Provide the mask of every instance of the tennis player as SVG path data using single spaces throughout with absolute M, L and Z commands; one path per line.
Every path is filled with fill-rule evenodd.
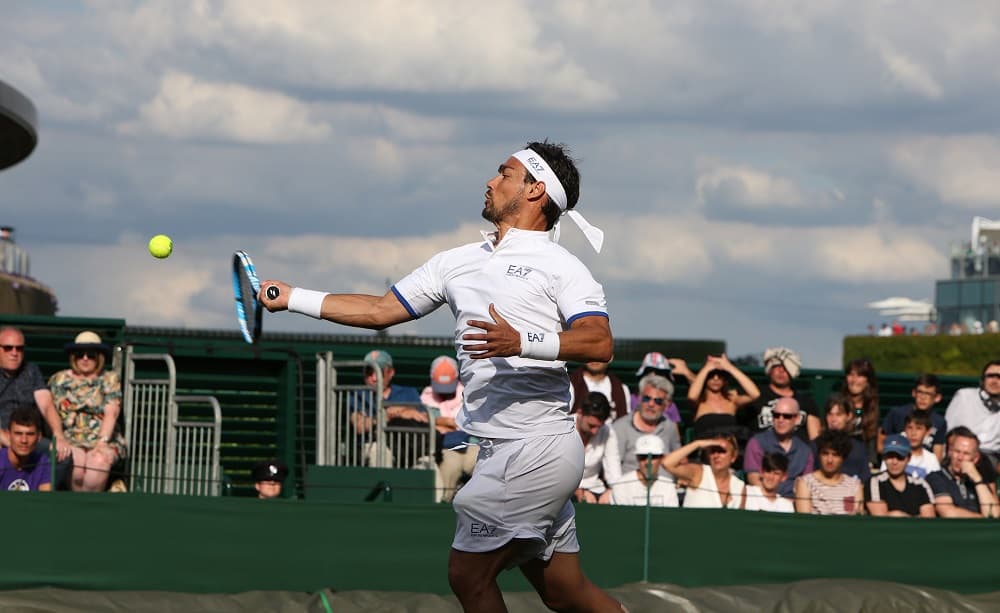
M 560 611 L 622 611 L 624 607 L 586 579 L 580 568 L 572 496 L 582 476 L 584 451 L 568 409 L 570 388 L 564 362 L 610 361 L 613 343 L 603 290 L 581 262 L 554 241 L 562 214 L 572 218 L 598 252 L 604 235 L 573 209 L 579 197 L 579 173 L 563 145 L 535 141 L 506 159 L 487 183 L 482 216 L 497 227 L 481 241 L 441 252 L 393 286 L 384 296 L 322 293 L 271 280 L 263 282 L 259 298 L 269 311 L 287 310 L 346 325 L 378 329 L 420 317 L 447 303 L 456 317 L 456 347 L 465 401 L 456 421 L 461 429 L 483 440 L 474 474 L 453 500 L 458 520 L 448 566 L 450 584 L 465 611 L 507 611 L 496 579 L 503 570 L 518 566 L 549 608 Z M 276 300 L 265 297 L 270 285 L 280 289 Z

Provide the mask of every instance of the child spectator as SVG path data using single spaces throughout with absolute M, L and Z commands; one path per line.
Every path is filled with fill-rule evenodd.
M 851 448 L 850 438 L 845 432 L 829 430 L 821 434 L 815 442 L 820 459 L 819 469 L 797 479 L 795 486 L 795 505 L 797 512 L 825 515 L 846 515 L 861 514 L 864 497 L 862 483 L 858 478 L 842 473 L 842 465 Z
M 762 458 L 759 485 L 747 485 L 745 489 L 746 502 L 744 509 L 750 511 L 763 511 L 793 513 L 795 509 L 793 503 L 790 499 L 780 496 L 778 490 L 780 484 L 786 480 L 788 469 L 788 459 L 785 455 L 777 453 L 765 453 Z
M 932 501 L 934 496 L 930 487 L 923 479 L 913 476 L 906 470 L 911 451 L 910 442 L 902 435 L 895 434 L 885 438 L 883 455 L 885 471 L 871 478 L 865 490 L 866 507 L 869 513 L 876 516 L 907 517 L 936 517 Z
M 929 428 L 921 445 L 933 453 L 938 461 L 944 458 L 945 438 L 948 429 L 945 417 L 939 413 L 933 411 L 934 407 L 941 399 L 939 378 L 932 374 L 921 374 L 916 380 L 911 393 L 914 401 L 909 404 L 893 407 L 886 416 L 881 426 L 881 438 L 893 434 L 903 434 L 907 417 L 914 412 L 923 412 L 929 415 Z M 916 447 L 913 446 L 914 458 L 916 457 Z
M 936 456 L 924 448 L 924 442 L 927 438 L 931 425 L 931 415 L 926 411 L 914 411 L 905 418 L 904 437 L 908 441 L 908 445 L 911 451 L 905 469 L 907 474 L 924 480 L 928 474 L 940 470 L 940 465 Z M 887 471 L 887 463 L 883 460 L 880 471 Z M 890 435 L 886 440 L 894 436 L 901 435 Z

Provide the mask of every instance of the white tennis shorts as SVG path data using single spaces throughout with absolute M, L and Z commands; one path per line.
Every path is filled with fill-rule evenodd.
M 453 548 L 467 552 L 486 552 L 498 549 L 513 539 L 531 540 L 511 566 L 516 566 L 535 558 L 549 560 L 553 552 L 574 553 L 579 551 L 575 522 L 575 510 L 570 500 L 582 477 L 584 452 L 580 437 L 575 431 L 569 433 L 520 439 L 487 439 L 480 443 L 479 455 L 472 477 L 456 494 L 453 503 L 457 516 L 457 522 Z

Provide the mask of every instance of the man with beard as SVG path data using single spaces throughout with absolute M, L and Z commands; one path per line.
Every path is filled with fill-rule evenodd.
M 564 214 L 578 225 L 598 252 L 604 236 L 573 209 L 579 197 L 579 172 L 562 145 L 534 141 L 502 162 L 487 185 L 482 216 L 497 227 L 481 241 L 441 252 L 390 288 L 384 295 L 332 294 L 292 287 L 280 281 L 264 281 L 259 297 L 269 311 L 287 310 L 349 326 L 380 329 L 424 316 L 447 303 L 456 318 L 455 343 L 465 401 L 456 421 L 458 427 L 481 440 L 476 471 L 454 498 L 457 524 L 448 565 L 449 582 L 464 610 L 490 613 L 507 610 L 496 579 L 502 571 L 518 566 L 551 610 L 621 612 L 621 605 L 589 581 L 581 571 L 572 497 L 583 475 L 584 450 L 569 410 L 569 384 L 565 362 L 610 361 L 613 343 L 603 289 L 579 260 L 555 242 L 550 234 Z
M 775 347 L 766 349 L 763 355 L 764 370 L 768 378 L 768 384 L 760 388 L 760 395 L 747 407 L 739 412 L 739 423 L 749 429 L 752 434 L 763 432 L 773 425 L 772 415 L 775 405 L 780 398 L 794 398 L 799 404 L 801 420 L 796 426 L 796 434 L 804 440 L 808 441 L 816 438 L 822 429 L 816 402 L 813 397 L 794 389 L 791 382 L 799 376 L 801 365 L 801 359 L 797 353 L 785 347 Z
M 630 394 L 628 387 L 615 374 L 608 372 L 610 362 L 591 361 L 585 364 L 570 375 L 572 412 L 577 413 L 590 392 L 600 392 L 608 398 L 612 410 L 612 414 L 616 419 L 630 412 L 629 400 Z

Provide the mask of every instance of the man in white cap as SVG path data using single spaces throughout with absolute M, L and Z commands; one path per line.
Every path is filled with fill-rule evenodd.
M 560 219 L 564 215 L 578 225 L 596 251 L 600 250 L 604 235 L 574 210 L 579 196 L 579 172 L 563 145 L 533 141 L 504 160 L 487 184 L 482 216 L 497 227 L 482 240 L 439 253 L 380 296 L 316 292 L 270 280 L 263 282 L 260 300 L 269 311 L 288 310 L 350 326 L 380 329 L 424 316 L 447 303 L 456 318 L 455 342 L 465 400 L 456 425 L 482 440 L 475 474 L 453 499 L 458 521 L 448 564 L 449 583 L 465 611 L 490 612 L 507 610 L 496 579 L 503 570 L 518 566 L 549 608 L 559 610 L 622 611 L 621 605 L 589 581 L 581 571 L 572 498 L 583 474 L 584 448 L 569 411 L 569 385 L 565 362 L 610 361 L 613 344 L 604 292 L 584 264 L 557 243 Z
M 810 395 L 795 389 L 792 383 L 800 374 L 801 359 L 797 353 L 785 347 L 767 348 L 763 355 L 764 368 L 769 384 L 760 388 L 761 394 L 746 408 L 740 412 L 739 420 L 753 435 L 767 430 L 773 425 L 773 412 L 775 405 L 780 398 L 794 398 L 798 403 L 801 417 L 794 433 L 807 442 L 817 437 L 821 430 L 821 424 L 815 399 Z
M 666 446 L 660 437 L 652 434 L 639 436 L 635 445 L 635 455 L 639 468 L 626 474 L 619 480 L 612 484 L 612 504 L 622 505 L 645 506 L 648 500 L 649 506 L 666 507 L 678 507 L 678 499 L 674 482 L 659 470 L 662 457 L 666 454 Z

